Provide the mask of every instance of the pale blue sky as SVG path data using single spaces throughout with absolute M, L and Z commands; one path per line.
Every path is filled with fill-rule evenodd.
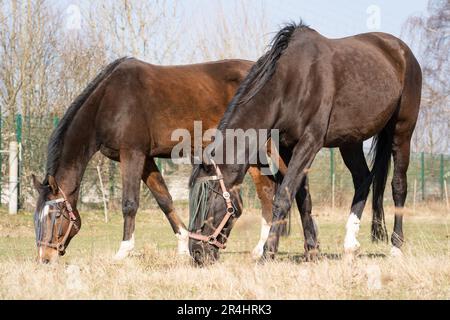
M 368 29 L 366 21 L 369 16 L 366 11 L 370 6 L 374 5 L 380 7 L 380 15 L 381 21 L 379 31 L 387 32 L 396 35 L 400 35 L 402 23 L 412 14 L 419 14 L 426 11 L 428 0 L 318 0 L 245 0 L 248 7 L 254 6 L 259 7 L 262 5 L 266 7 L 271 30 L 276 31 L 281 24 L 291 21 L 297 21 L 301 18 L 310 26 L 328 37 L 341 37 L 359 33 L 367 32 L 373 30 Z M 184 6 L 193 16 L 199 18 L 208 16 L 209 12 L 214 9 L 214 1 L 210 0 L 188 0 L 183 2 Z M 230 14 L 235 4 L 243 0 L 229 0 L 221 2 L 226 10 L 228 7 Z
M 196 38 L 194 28 L 214 25 L 217 16 L 216 11 L 221 5 L 225 17 L 232 17 L 243 2 L 248 11 L 248 20 L 257 19 L 261 16 L 254 12 L 261 12 L 261 8 L 264 8 L 268 25 L 266 30 L 261 30 L 261 36 L 274 33 L 286 22 L 303 20 L 309 26 L 328 37 L 335 38 L 373 31 L 380 31 L 390 33 L 397 36 L 401 36 L 402 26 L 408 17 L 415 15 L 426 14 L 428 0 L 313 0 L 184 0 L 167 0 L 170 7 L 176 4 L 182 20 L 183 29 L 179 32 L 188 31 L 183 36 L 187 46 L 193 46 L 186 37 L 191 30 L 190 36 Z M 90 1 L 86 0 L 52 0 L 54 5 L 63 11 L 71 5 L 78 5 L 86 10 Z M 379 23 L 373 24 L 373 17 L 378 18 L 373 13 L 374 8 L 379 14 Z M 262 52 L 248 56 L 244 56 L 240 58 L 256 59 Z M 103 0 L 96 3 L 110 3 L 118 0 Z M 408 39 L 401 38 L 408 43 Z M 186 62 L 184 58 L 179 62 Z M 208 24 L 202 23 L 208 20 Z
M 367 26 L 366 22 L 369 15 L 365 12 L 369 7 L 374 5 L 379 8 L 381 21 L 379 31 L 400 35 L 401 27 L 405 20 L 412 14 L 419 14 L 426 11 L 428 0 L 314 0 L 220 0 L 183 0 L 181 3 L 185 18 L 191 21 L 211 16 L 216 8 L 217 2 L 221 2 L 227 14 L 234 14 L 233 8 L 240 2 L 245 1 L 248 8 L 265 6 L 268 16 L 270 29 L 275 32 L 284 22 L 297 21 L 301 18 L 313 28 L 329 37 L 340 37 L 358 33 L 371 31 Z M 62 9 L 72 4 L 82 6 L 91 1 L 83 0 L 59 0 L 54 2 L 56 6 Z M 102 0 L 107 2 L 115 0 Z M 167 0 L 173 4 L 173 0 Z

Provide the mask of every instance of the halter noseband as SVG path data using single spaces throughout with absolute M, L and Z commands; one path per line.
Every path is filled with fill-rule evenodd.
M 220 249 L 226 249 L 226 243 L 222 243 L 217 240 L 217 238 L 221 233 L 226 224 L 229 220 L 235 213 L 235 209 L 231 201 L 231 197 L 229 192 L 227 191 L 220 168 L 216 164 L 213 160 L 210 160 L 214 167 L 216 171 L 216 175 L 214 176 L 202 177 L 197 179 L 197 182 L 212 181 L 219 181 L 219 184 L 222 191 L 222 196 L 226 203 L 226 213 L 224 217 L 219 225 L 216 229 L 214 233 L 209 236 L 204 235 L 197 233 L 189 232 L 189 237 L 193 239 L 201 241 L 217 247 Z
M 72 207 L 67 198 L 64 192 L 59 188 L 58 188 L 63 197 L 54 200 L 50 200 L 45 202 L 44 207 L 48 205 L 49 206 L 53 206 L 60 203 L 64 204 L 68 213 L 70 222 L 69 221 L 69 226 L 62 240 L 56 243 L 49 242 L 45 242 L 40 240 L 37 240 L 38 247 L 42 246 L 52 248 L 57 250 L 60 252 L 64 252 L 66 248 L 65 244 L 73 228 L 78 229 L 78 227 L 74 224 L 77 219 L 73 211 Z M 57 209 L 57 211 L 61 212 L 61 209 Z M 65 216 L 62 212 L 60 216 Z M 51 226 L 54 228 L 54 225 Z

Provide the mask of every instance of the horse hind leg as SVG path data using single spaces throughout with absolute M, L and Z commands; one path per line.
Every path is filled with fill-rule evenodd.
M 187 229 L 180 218 L 175 211 L 172 198 L 161 174 L 153 158 L 147 157 L 145 163 L 142 179 L 155 198 L 160 208 L 164 213 L 168 220 L 178 240 L 178 246 L 177 253 L 180 255 L 189 255 L 189 251 L 188 244 L 189 238 Z
M 133 251 L 135 242 L 134 236 L 135 226 L 135 218 L 139 205 L 140 179 L 143 171 L 145 156 L 142 152 L 133 150 L 120 150 L 120 162 L 122 177 L 122 184 L 123 188 L 122 195 L 122 209 L 124 220 L 123 239 L 119 249 L 113 259 L 121 260 L 127 257 Z
M 394 138 L 393 156 L 394 160 L 394 168 L 392 182 L 392 191 L 395 209 L 394 229 L 391 238 L 392 247 L 391 252 L 392 256 L 401 256 L 401 248 L 404 242 L 403 227 L 404 206 L 407 194 L 407 170 L 409 165 L 410 149 L 410 145 L 409 141 L 405 141 L 399 144 L 396 143 L 396 139 Z
M 392 148 L 394 166 L 392 182 L 392 191 L 395 208 L 395 212 L 394 229 L 391 238 L 392 247 L 391 252 L 391 256 L 399 256 L 402 254 L 400 249 L 404 243 L 403 226 L 404 205 L 407 197 L 407 171 L 409 166 L 410 156 L 410 145 L 413 132 L 417 121 L 420 105 L 421 97 L 422 75 L 419 64 L 412 57 L 409 61 L 405 76 L 405 83 L 398 112 L 398 117 L 395 126 Z

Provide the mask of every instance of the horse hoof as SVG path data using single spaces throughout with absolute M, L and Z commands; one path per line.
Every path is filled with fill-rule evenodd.
M 403 254 L 400 248 L 393 246 L 390 251 L 390 253 L 391 257 L 398 258 L 403 256 Z
M 130 255 L 131 251 L 124 251 L 120 250 L 114 255 L 113 260 L 118 261 L 124 260 L 125 259 Z
M 275 254 L 274 252 L 264 251 L 262 256 L 261 259 L 261 260 L 266 261 L 271 261 L 275 260 Z
M 306 252 L 306 261 L 309 262 L 317 262 L 319 259 L 320 255 L 320 251 L 317 249 L 312 249 Z
M 252 258 L 255 260 L 259 260 L 263 257 L 264 253 L 264 251 L 263 247 L 257 246 L 257 248 L 256 246 L 252 252 Z
M 134 249 L 135 242 L 134 241 L 134 234 L 133 234 L 131 239 L 127 241 L 122 241 L 119 249 L 115 256 L 113 258 L 114 260 L 119 261 L 124 259 L 127 258 Z
M 344 260 L 348 262 L 352 262 L 360 253 L 360 248 L 358 245 L 357 247 L 349 248 L 345 248 L 344 251 Z

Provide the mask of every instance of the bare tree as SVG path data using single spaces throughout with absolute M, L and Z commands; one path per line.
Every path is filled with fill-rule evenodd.
M 88 29 L 107 44 L 108 52 L 115 57 L 127 55 L 142 59 L 157 64 L 169 64 L 174 62 L 179 54 L 179 43 L 181 32 L 181 18 L 182 12 L 180 8 L 179 1 L 169 1 L 165 0 L 159 1 L 122 0 L 113 2 L 107 1 L 99 1 L 91 4 L 86 13 Z
M 196 44 L 196 50 L 191 53 L 190 60 L 198 62 L 204 60 L 214 60 L 230 58 L 237 58 L 255 60 L 263 54 L 272 35 L 269 32 L 268 22 L 266 9 L 263 3 L 259 5 L 249 5 L 245 2 L 233 2 L 231 9 L 225 10 L 223 1 L 216 1 L 213 5 L 212 16 L 202 15 L 199 23 L 192 34 L 194 38 L 191 42 Z
M 450 59 L 450 2 L 447 0 L 429 0 L 428 9 L 426 14 L 418 16 L 413 16 L 408 19 L 404 26 L 403 34 L 408 37 L 414 50 L 418 53 L 423 72 L 423 87 L 421 111 L 414 139 L 415 149 L 431 153 L 449 153 L 449 142 L 450 110 L 449 106 L 450 102 L 450 67 L 449 63 Z

